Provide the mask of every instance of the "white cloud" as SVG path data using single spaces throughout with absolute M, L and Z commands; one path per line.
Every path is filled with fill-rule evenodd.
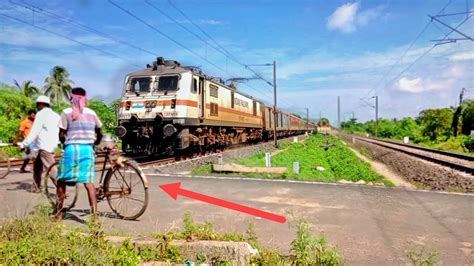
M 379 117 L 392 117 L 401 118 L 407 116 L 417 116 L 422 109 L 444 107 L 456 104 L 461 87 L 474 87 L 474 80 L 470 74 L 474 72 L 474 65 L 471 60 L 455 61 L 450 60 L 452 55 L 466 53 L 472 51 L 472 47 L 468 42 L 458 44 L 438 46 L 422 59 L 412 66 L 400 77 L 396 78 L 399 73 L 404 70 L 432 45 L 428 43 L 418 46 L 412 47 L 401 61 L 397 63 L 388 75 L 387 72 L 407 48 L 407 45 L 391 48 L 384 51 L 363 53 L 347 55 L 321 49 L 310 51 L 298 57 L 290 57 L 285 60 L 280 60 L 277 72 L 279 83 L 279 96 L 287 98 L 287 106 L 281 100 L 282 106 L 291 108 L 291 103 L 298 103 L 297 107 L 306 106 L 310 108 L 310 115 L 313 116 L 321 111 L 334 122 L 337 115 L 337 96 L 341 96 L 342 112 L 355 112 L 357 118 L 363 120 L 373 119 L 373 109 L 361 105 L 360 97 L 373 95 L 372 88 L 377 85 L 377 94 L 379 98 Z
M 343 5 L 338 7 L 329 17 L 327 23 L 327 27 L 331 30 L 340 30 L 341 32 L 348 33 L 354 32 L 358 27 L 362 27 L 366 25 L 371 21 L 381 16 L 383 11 L 386 8 L 383 6 L 379 6 L 372 8 L 360 11 L 359 4 L 357 1 L 352 3 L 347 3 Z
M 474 52 L 465 52 L 463 53 L 459 53 L 453 54 L 450 58 L 451 61 L 459 61 L 470 60 L 474 60 Z
M 223 21 L 211 19 L 201 19 L 203 20 L 199 20 L 198 23 L 201 24 L 215 25 L 219 25 L 223 24 Z
M 421 78 L 415 78 L 410 80 L 410 79 L 403 77 L 398 82 L 398 87 L 400 91 L 403 91 L 413 93 L 417 93 L 425 91 L 425 87 L 423 86 L 423 82 Z
M 416 94 L 419 93 L 435 91 L 441 92 L 455 89 L 457 85 L 467 81 L 461 81 L 465 75 L 466 69 L 463 65 L 458 64 L 454 65 L 447 64 L 438 68 L 445 71 L 434 70 L 428 69 L 422 74 L 425 77 L 419 77 L 411 79 L 404 77 L 398 80 L 395 90 Z M 438 75 L 434 73 L 439 72 Z
M 197 20 L 193 20 L 194 23 L 200 25 L 210 25 L 214 26 L 221 25 L 225 24 L 225 22 L 220 20 L 210 19 L 199 19 Z M 175 19 L 174 21 L 170 19 L 165 19 L 165 21 L 166 23 L 175 24 L 176 22 L 180 24 L 191 24 L 192 22 L 188 20 L 182 19 Z
M 358 3 L 356 2 L 354 3 L 348 3 L 338 7 L 328 19 L 327 26 L 330 29 L 336 30 L 340 30 L 347 33 L 355 31 L 355 18 L 357 11 L 358 7 Z
M 382 13 L 385 8 L 384 6 L 377 6 L 377 7 L 365 10 L 360 12 L 356 17 L 356 23 L 360 26 L 364 26 L 368 24 L 371 20 L 374 20 L 382 15 Z

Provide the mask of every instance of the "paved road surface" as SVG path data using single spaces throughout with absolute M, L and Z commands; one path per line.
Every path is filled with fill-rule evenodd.
M 195 221 L 211 221 L 220 232 L 230 230 L 244 233 L 248 222 L 255 221 L 257 234 L 264 243 L 278 247 L 283 251 L 288 252 L 288 247 L 294 236 L 294 229 L 288 225 L 267 221 L 181 197 L 176 202 L 158 188 L 159 184 L 181 181 L 183 188 L 283 215 L 290 220 L 294 217 L 307 219 L 312 225 L 315 232 L 323 231 L 331 243 L 336 244 L 342 252 L 347 265 L 406 264 L 405 250 L 413 243 L 425 243 L 438 249 L 440 262 L 445 265 L 459 265 L 474 264 L 474 196 L 429 192 L 424 192 L 350 185 L 317 184 L 242 180 L 150 176 L 150 201 L 148 210 L 140 221 L 124 221 L 111 218 L 104 218 L 106 230 L 138 234 L 143 234 L 178 226 L 184 213 L 188 210 L 192 211 Z M 31 180 L 30 175 L 13 174 L 5 180 L 0 180 L 0 217 L 3 218 L 24 213 L 42 200 L 42 195 L 26 192 Z M 79 211 L 73 211 L 70 220 L 65 221 L 68 225 L 77 226 L 88 217 Z M 81 190 L 80 201 L 76 210 L 87 208 L 85 190 Z M 99 210 L 109 211 L 108 203 L 99 203 Z

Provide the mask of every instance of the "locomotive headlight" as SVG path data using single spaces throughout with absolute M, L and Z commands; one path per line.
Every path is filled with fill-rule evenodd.
M 168 137 L 172 136 L 173 134 L 177 132 L 177 130 L 172 124 L 168 124 L 163 127 L 163 134 Z
M 120 138 L 125 136 L 127 132 L 126 128 L 124 126 L 121 126 L 117 127 L 115 131 L 116 131 L 116 136 Z

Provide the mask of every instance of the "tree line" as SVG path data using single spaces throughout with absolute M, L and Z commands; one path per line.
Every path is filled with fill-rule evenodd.
M 49 76 L 45 78 L 44 84 L 41 89 L 34 85 L 32 81 L 27 80 L 20 83 L 15 79 L 12 85 L 0 83 L 0 140 L 4 142 L 11 142 L 14 140 L 19 128 L 20 121 L 26 117 L 28 110 L 35 109 L 35 103 L 37 96 L 44 94 L 50 97 L 52 102 L 51 106 L 55 111 L 59 113 L 64 109 L 70 106 L 69 100 L 74 82 L 70 79 L 70 75 L 66 68 L 62 66 L 56 66 L 51 69 Z M 100 100 L 90 99 L 87 106 L 95 111 L 103 123 L 105 132 L 113 133 L 116 126 L 115 105 L 118 100 L 113 101 L 110 103 L 106 103 Z
M 474 127 L 474 100 L 464 100 L 460 106 L 456 107 L 429 109 L 421 111 L 416 118 L 407 117 L 400 119 L 388 119 L 382 118 L 378 120 L 377 126 L 373 120 L 362 123 L 354 119 L 341 123 L 341 129 L 348 132 L 355 133 L 365 133 L 383 138 L 396 139 L 402 139 L 408 136 L 412 142 L 442 149 L 466 152 L 473 149 L 473 145 L 470 134 Z

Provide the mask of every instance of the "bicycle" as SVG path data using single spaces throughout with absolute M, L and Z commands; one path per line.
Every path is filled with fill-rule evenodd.
M 135 220 L 141 216 L 146 210 L 148 203 L 148 181 L 145 175 L 138 165 L 134 160 L 113 154 L 111 149 L 106 149 L 104 161 L 102 165 L 99 186 L 96 186 L 97 196 L 97 202 L 107 200 L 109 206 L 114 213 L 120 218 L 126 220 Z M 58 161 L 47 170 L 44 180 L 45 184 L 45 194 L 53 206 L 56 206 L 57 197 L 56 190 L 56 177 Z M 65 211 L 72 209 L 75 205 L 79 194 L 79 184 L 68 183 L 66 191 L 66 196 L 63 207 Z M 134 208 L 130 213 L 122 209 L 124 200 L 130 200 L 135 203 L 139 204 L 138 208 Z M 140 199 L 132 198 L 132 195 L 138 197 Z M 98 155 L 96 158 L 100 158 Z
M 10 172 L 11 168 L 11 164 L 10 159 L 7 153 L 2 149 L 0 149 L 0 179 L 2 179 L 6 177 Z M 4 143 L 0 143 L 0 148 L 11 146 L 11 144 Z

